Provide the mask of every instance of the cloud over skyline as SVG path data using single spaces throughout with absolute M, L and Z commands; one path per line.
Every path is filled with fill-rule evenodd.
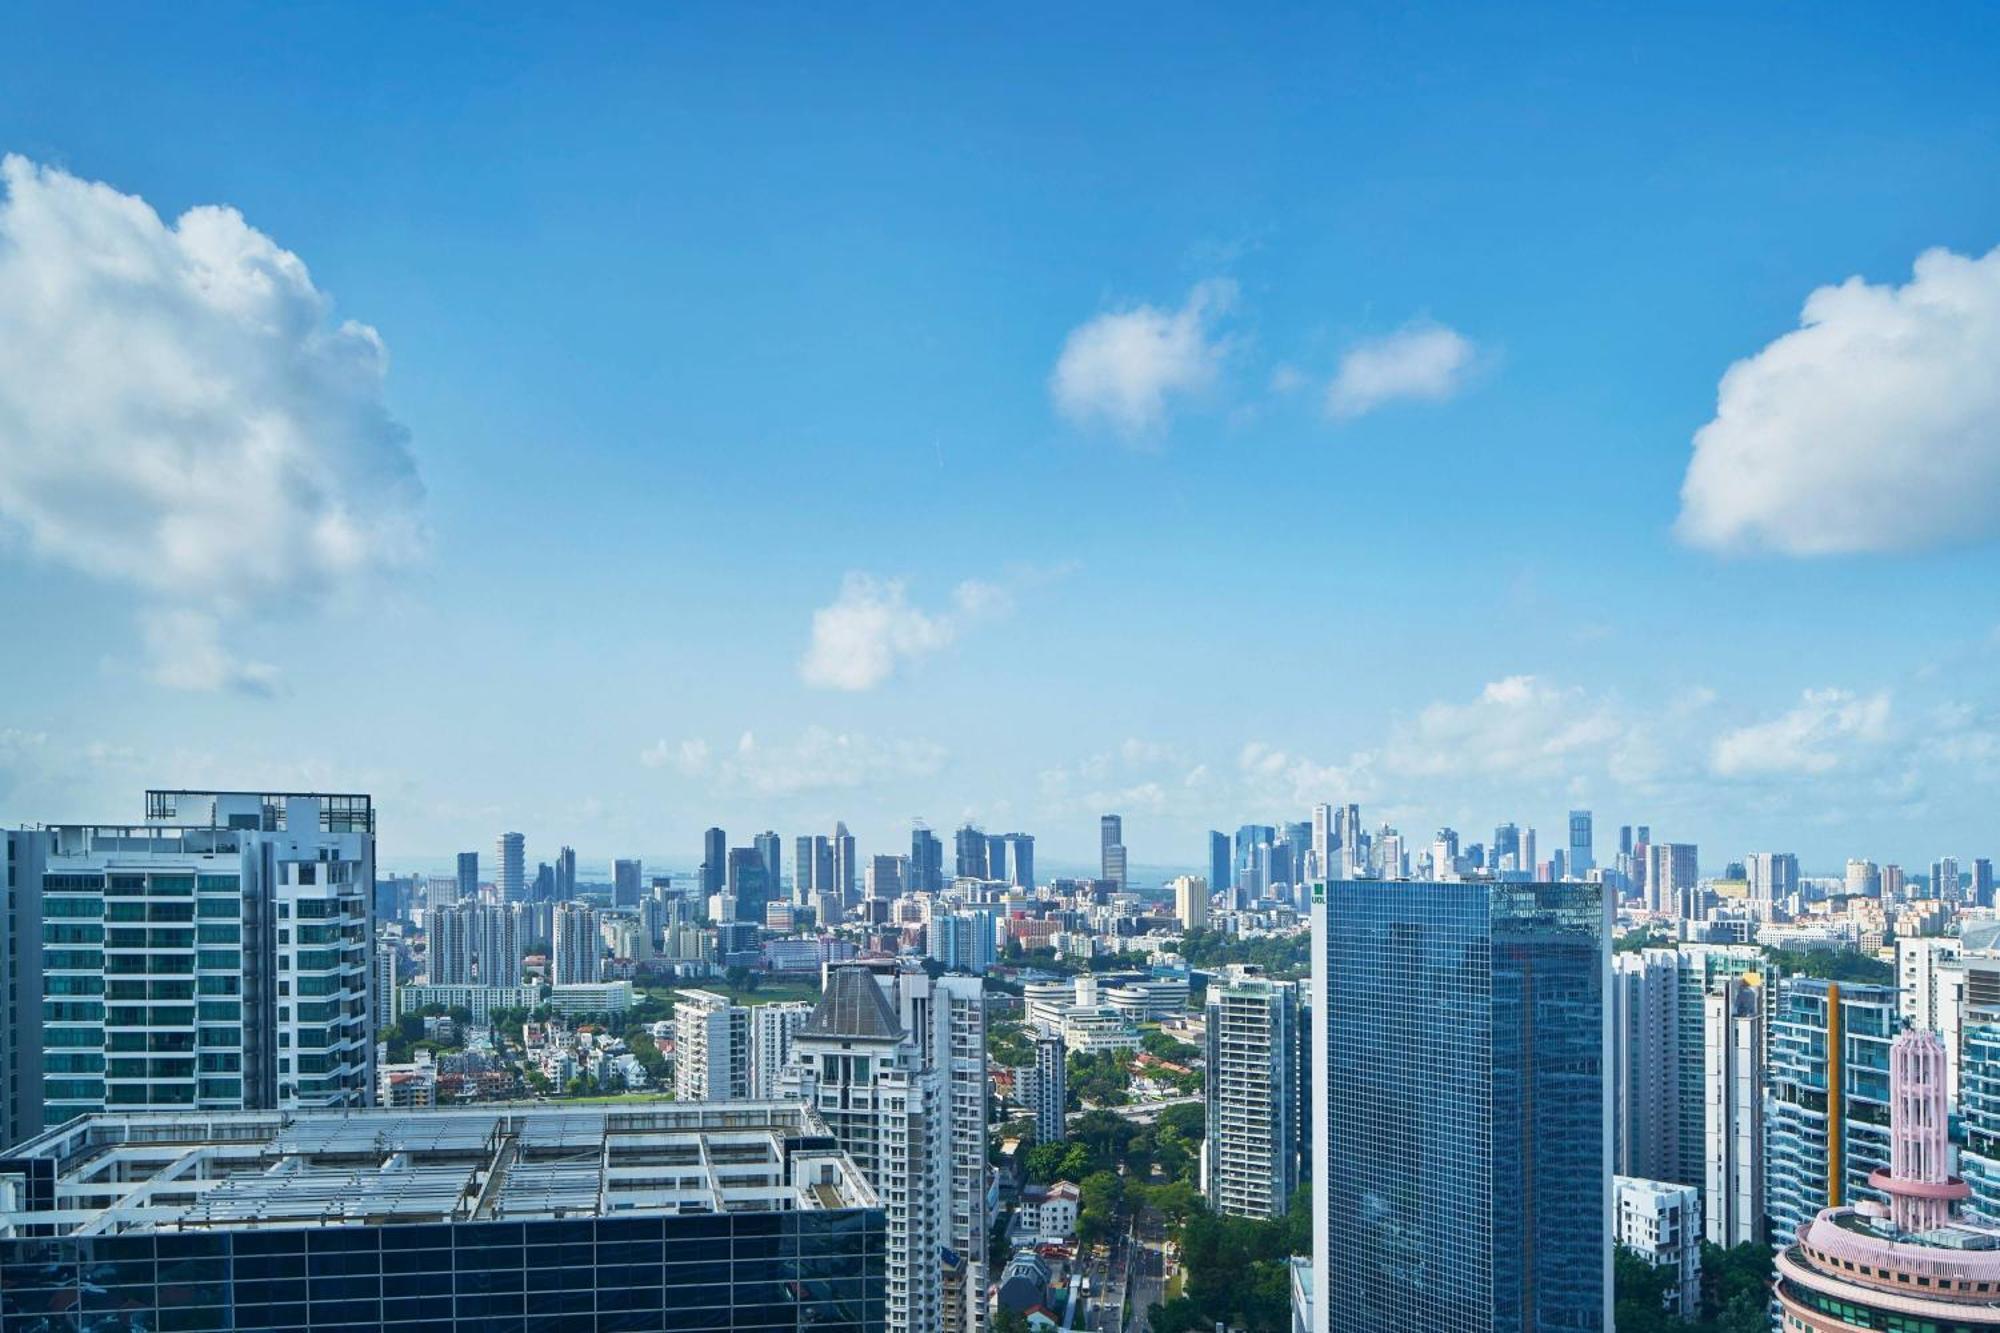
M 0 520 L 42 558 L 143 593 L 152 606 L 144 635 L 157 681 L 174 689 L 269 688 L 274 668 L 231 660 L 221 630 L 247 614 L 313 608 L 356 583 L 415 560 L 425 548 L 421 490 L 406 433 L 382 401 L 388 353 L 374 329 L 352 321 L 333 322 L 330 299 L 314 285 L 303 262 L 227 207 L 192 207 L 170 227 L 139 197 L 10 155 L 0 166 Z
M 2000 247 L 1976 258 L 1934 248 L 1916 258 L 1911 279 L 1900 286 L 1870 283 L 1856 276 L 1808 295 L 1797 328 L 1729 367 L 1720 382 L 1715 416 L 1696 433 L 1675 531 L 1688 544 L 1719 551 L 1767 550 L 1794 557 L 1902 551 L 1989 538 L 2000 531 Z

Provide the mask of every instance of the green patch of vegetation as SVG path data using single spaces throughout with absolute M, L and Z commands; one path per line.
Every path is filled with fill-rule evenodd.
M 1850 950 L 1831 951 L 1811 950 L 1766 949 L 1765 954 L 1773 969 L 1785 974 L 1845 982 L 1894 985 L 1896 981 L 1895 966 L 1876 957 Z
M 1263 967 L 1269 975 L 1279 978 L 1292 978 L 1306 975 L 1310 962 L 1310 940 L 1305 932 L 1292 935 L 1245 939 L 1204 929 L 1191 929 L 1183 937 L 1180 952 L 1191 966 L 1212 970 L 1230 963 L 1251 964 Z
M 1067 1058 L 1067 1079 L 1070 1109 L 1080 1109 L 1087 1102 L 1102 1106 L 1122 1105 L 1128 1101 L 1134 1053 L 1129 1051 L 1109 1051 L 1096 1053 L 1070 1052 Z
M 1614 1255 L 1614 1323 L 1621 1333 L 1762 1333 L 1769 1328 L 1768 1305 L 1773 1253 L 1768 1247 L 1748 1243 L 1728 1248 L 1703 1243 L 1701 1305 L 1693 1320 L 1683 1320 L 1663 1308 L 1672 1277 L 1668 1270 L 1654 1268 L 1634 1252 L 1620 1245 Z
M 1222 1324 L 1251 1333 L 1285 1333 L 1291 1324 L 1289 1256 L 1310 1252 L 1310 1193 L 1303 1188 L 1293 1196 L 1286 1217 L 1265 1221 L 1212 1215 L 1196 1203 L 1176 1231 L 1185 1275 L 1180 1293 L 1151 1308 L 1148 1318 L 1155 1333 L 1193 1333 Z

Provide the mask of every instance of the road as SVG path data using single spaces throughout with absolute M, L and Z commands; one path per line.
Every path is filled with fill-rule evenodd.
M 1132 1305 L 1132 1316 L 1123 1333 L 1150 1333 L 1148 1312 L 1151 1307 L 1164 1301 L 1166 1252 L 1166 1229 L 1164 1221 L 1157 1212 L 1147 1207 L 1135 1220 L 1132 1242 L 1129 1292 Z

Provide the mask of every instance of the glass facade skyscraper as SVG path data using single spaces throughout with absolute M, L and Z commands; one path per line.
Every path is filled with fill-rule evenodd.
M 1768 1037 L 1766 1181 L 1770 1234 L 1774 1241 L 1790 1237 L 1824 1209 L 1882 1197 L 1869 1183 L 1872 1172 L 1889 1167 L 1889 1050 L 1900 1027 L 1895 987 L 1786 976 L 1776 985 Z
M 1315 1333 L 1364 1328 L 1374 1333 L 1453 1333 L 1600 1329 L 1610 1326 L 1609 1119 L 1606 1099 L 1608 916 L 1602 885 L 1424 881 L 1334 881 L 1315 893 L 1312 1045 Z

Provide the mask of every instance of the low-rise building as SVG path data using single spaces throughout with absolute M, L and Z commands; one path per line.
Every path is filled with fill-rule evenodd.
M 1692 1186 L 1617 1175 L 1614 1179 L 1614 1240 L 1654 1267 L 1671 1273 L 1665 1299 L 1667 1309 L 1681 1318 L 1691 1318 L 1698 1312 L 1701 1288 L 1700 1248 L 1703 1240 L 1699 1192 Z

